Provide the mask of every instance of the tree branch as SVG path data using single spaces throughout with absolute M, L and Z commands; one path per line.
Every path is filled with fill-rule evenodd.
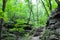
M 44 7 L 46 11 L 46 14 L 49 16 L 48 12 L 43 1 L 41 0 Z
M 51 0 L 49 0 L 49 7 L 50 11 L 52 11 L 52 7 Z
M 59 0 L 55 0 L 58 5 L 59 7 L 60 5 L 60 1 Z

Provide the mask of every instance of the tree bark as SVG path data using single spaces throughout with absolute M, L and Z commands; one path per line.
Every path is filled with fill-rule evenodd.
M 1 40 L 1 31 L 2 29 L 0 24 L 0 26 L 0 40 Z
M 3 3 L 2 10 L 4 13 L 6 5 L 6 0 L 3 0 Z
M 3 18 L 0 18 L 0 40 L 1 40 L 1 35 L 3 24 Z
M 0 40 L 1 40 L 1 37 L 2 33 L 1 35 L 3 24 L 4 19 L 3 21 L 3 14 L 1 19 L 0 17 Z M 4 13 L 6 4 L 6 0 L 3 0 L 2 4 L 3 2 L 2 9 L 3 13 Z

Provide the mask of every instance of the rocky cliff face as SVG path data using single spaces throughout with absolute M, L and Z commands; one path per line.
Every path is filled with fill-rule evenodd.
M 53 12 L 52 12 L 49 18 L 49 20 L 48 18 L 46 25 L 47 23 L 46 27 L 46 30 L 44 34 L 45 37 L 42 38 L 42 40 L 60 40 L 60 7 L 59 7 Z

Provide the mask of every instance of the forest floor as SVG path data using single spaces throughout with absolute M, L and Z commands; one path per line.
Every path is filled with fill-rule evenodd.
M 4 27 L 2 32 L 2 36 L 4 38 L 3 40 L 7 39 L 6 40 L 11 40 L 11 39 L 14 39 L 14 40 L 17 39 L 17 40 L 42 40 L 40 39 L 44 28 L 37 28 L 35 31 L 35 32 L 33 32 L 33 34 L 28 37 L 21 37 L 21 36 L 18 36 L 18 37 L 16 36 L 16 34 L 12 34 L 8 32 Z M 17 38 L 18 38 L 18 39 Z

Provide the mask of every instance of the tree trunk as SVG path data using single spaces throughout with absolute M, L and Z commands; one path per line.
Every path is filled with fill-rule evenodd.
M 1 40 L 1 35 L 3 24 L 3 20 L 4 22 L 3 18 L 3 14 L 1 19 L 0 17 L 0 40 Z M 4 14 L 6 4 L 6 0 L 3 0 L 2 10 Z
M 1 33 L 2 27 L 0 25 L 0 40 L 1 40 Z
M 0 18 L 0 40 L 1 40 L 1 35 L 3 24 L 3 18 Z

